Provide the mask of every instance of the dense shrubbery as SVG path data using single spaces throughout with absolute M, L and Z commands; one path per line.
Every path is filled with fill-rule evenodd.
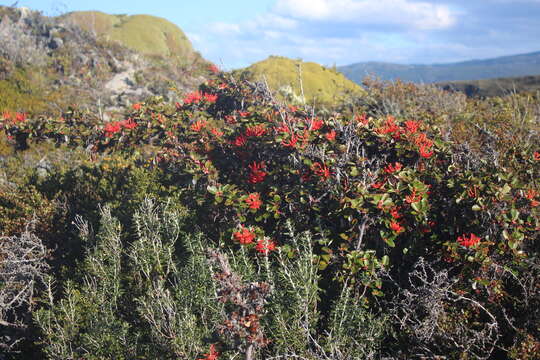
M 30 152 L 45 141 L 81 154 L 75 165 L 51 165 L 45 174 L 32 170 L 10 189 L 22 197 L 20 203 L 8 205 L 0 218 L 3 234 L 16 236 L 25 230 L 25 221 L 14 222 L 12 214 L 25 214 L 38 200 L 46 204 L 37 217 L 43 224 L 37 233 L 49 250 L 49 279 L 40 286 L 39 311 L 24 304 L 5 310 L 13 316 L 32 308 L 31 314 L 41 332 L 29 326 L 25 336 L 51 358 L 235 358 L 282 358 L 339 359 L 436 357 L 533 359 L 540 349 L 538 272 L 539 194 L 540 163 L 537 106 L 518 97 L 477 103 L 434 89 L 370 83 L 367 95 L 333 113 L 318 114 L 312 109 L 279 105 L 261 84 L 238 82 L 221 75 L 185 98 L 183 103 L 169 104 L 157 99 L 133 106 L 122 120 L 103 124 L 91 115 L 69 111 L 61 119 L 27 118 L 13 114 L 4 115 L 3 128 L 15 147 Z M 24 196 L 26 190 L 35 193 L 34 198 Z

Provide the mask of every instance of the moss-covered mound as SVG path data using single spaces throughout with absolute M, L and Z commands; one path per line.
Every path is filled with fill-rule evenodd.
M 66 14 L 63 18 L 72 21 L 76 24 L 99 37 L 103 37 L 107 39 L 118 41 L 123 45 L 127 47 L 147 55 L 154 55 L 188 57 L 193 56 L 194 50 L 191 43 L 182 30 L 172 23 L 165 19 L 148 15 L 112 15 L 97 11 L 83 11 Z
M 244 69 L 237 70 L 236 74 L 244 74 L 253 80 L 266 80 L 270 88 L 277 91 L 283 95 L 289 95 L 293 98 L 296 96 L 301 98 L 303 88 L 304 97 L 306 102 L 310 104 L 329 104 L 341 101 L 352 95 L 359 95 L 363 93 L 362 87 L 347 79 L 340 73 L 316 63 L 290 59 L 285 57 L 272 56 L 267 59 L 252 65 Z

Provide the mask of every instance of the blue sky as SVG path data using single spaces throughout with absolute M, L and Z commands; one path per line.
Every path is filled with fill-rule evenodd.
M 110 13 L 137 14 L 141 13 L 164 17 L 181 27 L 204 57 L 228 69 L 242 67 L 274 54 L 318 62 L 325 65 L 344 65 L 356 62 L 377 61 L 404 63 L 441 63 L 540 51 L 540 0 L 288 0 L 149 0 L 143 1 L 129 0 L 19 0 L 18 5 L 42 11 L 46 15 L 57 15 L 67 11 L 84 10 L 98 10 Z M 11 5 L 14 1 L 0 1 L 1 5 Z

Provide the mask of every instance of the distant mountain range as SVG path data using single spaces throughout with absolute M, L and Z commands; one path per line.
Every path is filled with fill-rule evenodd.
M 532 53 L 501 57 L 490 59 L 469 61 L 443 64 L 421 65 L 407 65 L 379 62 L 371 62 L 359 63 L 338 67 L 338 70 L 342 72 L 347 78 L 357 83 L 361 83 L 366 76 L 371 75 L 381 78 L 383 80 L 394 80 L 399 79 L 406 82 L 423 83 L 430 83 L 456 81 L 479 80 L 484 79 L 514 77 L 534 75 L 540 75 L 540 51 Z

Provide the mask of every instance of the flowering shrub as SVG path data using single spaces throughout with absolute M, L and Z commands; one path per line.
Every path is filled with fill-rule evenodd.
M 456 352 L 450 356 L 458 358 L 470 348 L 478 349 L 479 358 L 516 351 L 523 338 L 536 345 L 540 341 L 534 329 L 534 319 L 527 319 L 522 310 L 539 300 L 538 290 L 530 291 L 527 279 L 534 278 L 538 261 L 537 244 L 540 227 L 539 194 L 540 163 L 532 141 L 520 149 L 515 143 L 496 159 L 492 142 L 485 140 L 490 158 L 470 152 L 465 143 L 447 141 L 431 116 L 411 117 L 409 112 L 383 113 L 372 104 L 329 114 L 316 114 L 312 109 L 282 106 L 259 84 L 229 80 L 222 74 L 187 96 L 182 103 L 168 104 L 157 99 L 132 107 L 125 120 L 102 124 L 94 119 L 72 113 L 60 120 L 30 119 L 21 122 L 6 117 L 2 126 L 17 144 L 26 144 L 29 139 L 45 139 L 86 147 L 92 152 L 121 154 L 171 177 L 183 204 L 193 212 L 193 225 L 205 234 L 209 246 L 225 248 L 233 254 L 245 254 L 247 261 L 278 269 L 280 253 L 293 259 L 302 255 L 287 233 L 288 227 L 310 232 L 317 283 L 326 294 L 313 305 L 323 313 L 313 326 L 324 328 L 325 321 L 346 292 L 357 306 L 384 313 L 384 303 L 402 297 L 392 303 L 396 314 L 403 316 L 403 308 L 411 302 L 406 289 L 426 290 L 406 276 L 417 272 L 419 258 L 429 259 L 445 278 L 439 282 L 426 278 L 423 283 L 442 287 L 431 290 L 440 314 L 454 314 L 465 324 L 463 328 L 452 327 L 452 319 L 444 316 L 392 323 L 383 336 L 403 346 L 399 350 L 406 354 L 441 356 L 440 338 L 422 339 L 421 324 L 431 321 L 440 329 L 451 328 Z M 226 314 L 232 325 L 222 328 L 223 341 L 240 345 L 245 353 L 257 351 L 272 353 L 272 337 L 262 333 L 259 323 L 272 322 L 265 311 L 267 295 L 272 309 L 270 289 L 260 294 L 258 310 L 247 305 Z M 487 323 L 505 336 L 489 336 L 489 343 L 471 345 L 463 334 L 475 333 L 475 323 Z M 398 351 L 390 346 L 380 345 L 379 353 Z M 512 279 L 514 274 L 525 277 L 518 287 Z M 529 296 L 517 305 L 513 299 Z M 469 311 L 467 303 L 482 311 Z M 240 305 L 224 295 L 225 302 Z M 502 159 L 507 159 L 509 166 L 501 166 Z M 427 351 L 420 343 L 432 344 Z M 415 316 L 423 316 L 421 308 Z M 222 355 L 229 350 L 219 348 Z

